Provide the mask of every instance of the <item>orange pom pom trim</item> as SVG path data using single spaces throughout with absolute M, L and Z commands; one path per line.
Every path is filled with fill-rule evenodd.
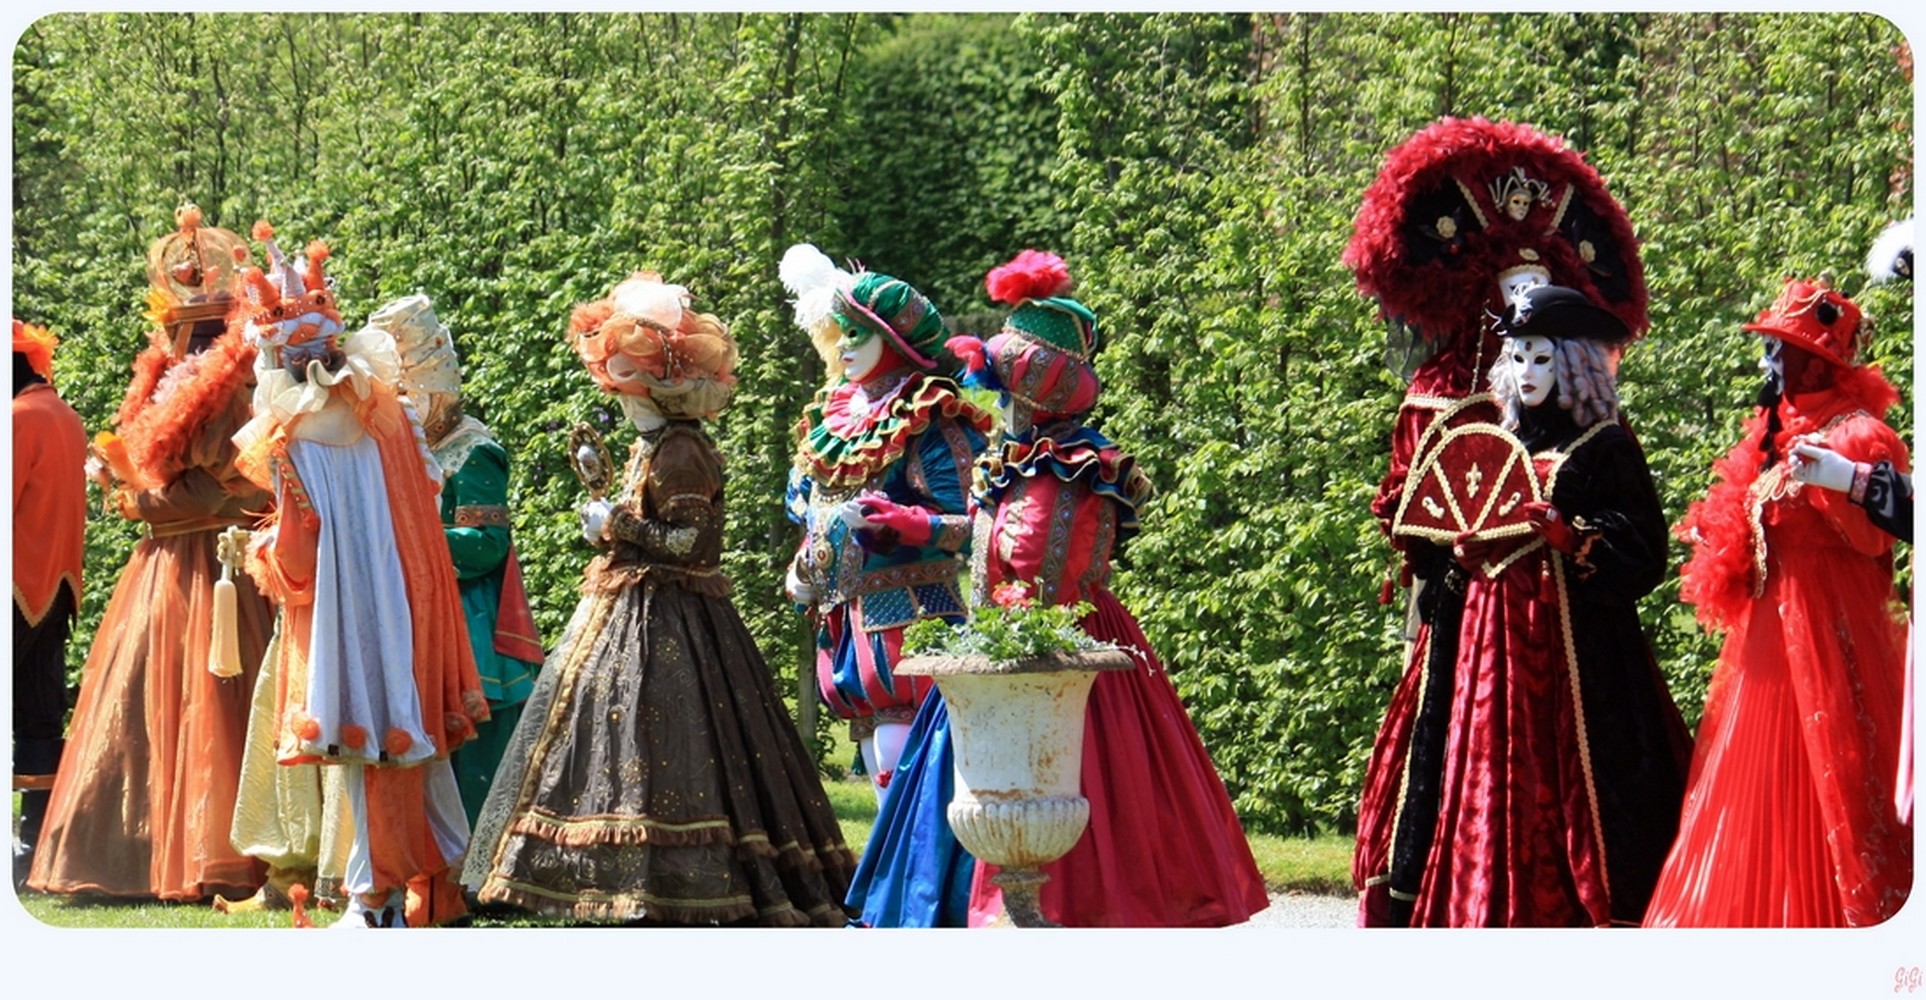
M 319 722 L 311 716 L 301 712 L 295 712 L 291 719 L 291 729 L 302 741 L 311 742 L 319 738 L 321 734 L 321 727 Z
M 251 228 L 251 236 L 258 241 L 265 241 L 273 238 L 275 232 L 273 227 L 267 220 L 257 220 Z
M 391 757 L 400 758 L 413 746 L 412 736 L 400 727 L 391 727 L 384 738 L 383 743 L 383 749 Z
M 341 737 L 342 744 L 352 749 L 360 750 L 368 743 L 368 733 L 366 728 L 358 725 L 350 724 L 342 726 Z

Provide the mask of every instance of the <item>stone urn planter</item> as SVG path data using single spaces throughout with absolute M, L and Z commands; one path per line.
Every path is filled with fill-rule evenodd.
M 1055 926 L 1038 909 L 1037 891 L 1048 876 L 1037 869 L 1071 850 L 1083 833 L 1089 821 L 1089 801 L 1079 792 L 1086 700 L 1097 671 L 1133 669 L 1136 660 L 1123 650 L 1110 649 L 1001 661 L 978 656 L 918 655 L 899 661 L 896 674 L 934 678 L 947 704 L 954 756 L 955 793 L 947 812 L 948 822 L 962 844 L 977 858 L 1002 868 L 993 881 L 1002 889 L 1006 916 L 1017 927 Z

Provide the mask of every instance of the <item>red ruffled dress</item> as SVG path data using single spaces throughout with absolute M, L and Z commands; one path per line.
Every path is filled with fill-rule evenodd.
M 1224 926 L 1243 922 L 1269 904 L 1267 894 L 1228 794 L 1173 685 L 1132 615 L 1108 590 L 1112 547 L 1137 529 L 1137 506 L 1149 497 L 1150 485 L 1131 458 L 1094 431 L 1067 420 L 1005 443 L 979 461 L 975 474 L 976 534 L 972 545 L 973 587 L 981 604 L 991 587 L 1013 579 L 1033 586 L 1038 600 L 1065 605 L 1087 600 L 1094 608 L 1079 624 L 1090 636 L 1137 653 L 1138 669 L 1098 673 L 1087 702 L 1082 757 L 1082 794 L 1090 800 L 1089 828 L 1070 853 L 1040 869 L 1050 877 L 1038 894 L 1043 914 L 1063 926 L 1100 927 Z M 1002 910 L 995 866 L 979 862 L 971 891 L 970 923 L 982 926 Z
M 1892 542 L 1847 495 L 1792 482 L 1783 460 L 1795 439 L 1809 436 L 1855 461 L 1908 465 L 1907 447 L 1880 418 L 1898 396 L 1876 369 L 1842 369 L 1833 390 L 1785 398 L 1773 452 L 1782 460 L 1764 468 L 1765 415 L 1754 415 L 1741 442 L 1715 466 L 1720 482 L 1689 511 L 1680 531 L 1695 543 L 1682 591 L 1706 624 L 1727 631 L 1701 722 L 1679 832 L 1645 918 L 1647 926 L 1790 927 L 1865 926 L 1889 919 L 1906 900 L 1912 881 L 1912 835 L 1896 816 L 1894 786 L 1901 727 L 1906 624 L 1893 584 Z

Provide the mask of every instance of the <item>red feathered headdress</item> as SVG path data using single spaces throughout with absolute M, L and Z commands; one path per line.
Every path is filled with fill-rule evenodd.
M 1386 319 L 1415 329 L 1434 346 L 1457 343 L 1479 331 L 1487 314 L 1503 314 L 1499 281 L 1510 274 L 1529 270 L 1548 283 L 1577 289 L 1622 319 L 1635 338 L 1647 328 L 1647 294 L 1637 241 L 1627 216 L 1594 169 L 1561 141 L 1524 125 L 1476 119 L 1443 118 L 1391 151 L 1376 181 L 1366 190 L 1343 261 L 1354 271 L 1360 292 L 1377 300 Z

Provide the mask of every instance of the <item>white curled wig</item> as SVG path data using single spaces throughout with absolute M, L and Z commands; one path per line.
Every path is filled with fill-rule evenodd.
M 1558 381 L 1557 404 L 1571 413 L 1576 424 L 1582 428 L 1617 419 L 1619 411 L 1619 396 L 1615 384 L 1621 349 L 1616 344 L 1588 338 L 1545 338 L 1551 340 L 1554 350 L 1554 366 Z M 1503 412 L 1502 425 L 1509 430 L 1519 426 L 1521 405 L 1517 383 L 1509 362 L 1511 339 L 1507 337 L 1499 359 L 1489 371 L 1489 385 Z

